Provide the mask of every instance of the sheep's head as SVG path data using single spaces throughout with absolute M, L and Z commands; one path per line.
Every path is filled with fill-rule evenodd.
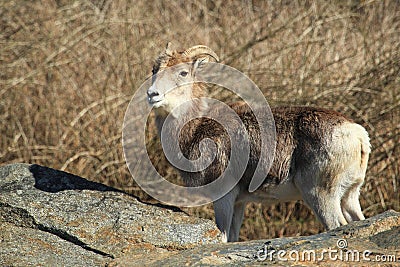
M 195 86 L 196 74 L 209 59 L 212 58 L 217 61 L 219 61 L 218 56 L 209 48 L 202 45 L 198 45 L 182 51 L 172 51 L 169 42 L 166 49 L 158 58 L 153 67 L 152 85 L 147 91 L 148 101 L 150 105 L 157 109 L 161 109 L 169 113 L 175 108 L 180 106 L 185 102 L 201 97 L 203 93 L 200 85 Z

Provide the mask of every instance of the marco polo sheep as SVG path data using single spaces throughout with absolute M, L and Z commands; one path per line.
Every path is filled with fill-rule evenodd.
M 252 111 L 245 103 L 237 102 L 230 105 L 243 122 L 249 137 L 250 157 L 246 170 L 240 180 L 230 192 L 213 203 L 216 222 L 226 241 L 237 241 L 244 214 L 245 205 L 250 201 L 273 203 L 297 200 L 304 200 L 327 230 L 332 229 L 356 220 L 364 219 L 359 200 L 359 190 L 364 181 L 370 150 L 369 138 L 366 129 L 339 113 L 321 108 L 307 107 L 277 107 L 272 109 L 276 130 L 276 149 L 273 163 L 262 185 L 251 194 L 247 188 L 260 154 L 259 129 Z M 147 91 L 148 101 L 156 113 L 156 124 L 160 131 L 167 116 L 178 106 L 191 100 L 191 106 L 183 111 L 172 114 L 172 124 L 190 115 L 206 113 L 208 108 L 199 98 L 207 94 L 203 85 L 193 82 L 202 65 L 209 60 L 219 60 L 215 52 L 202 44 L 182 51 L 171 50 L 169 46 L 158 58 L 153 67 L 152 85 Z M 200 172 L 192 173 L 180 170 L 183 181 L 189 186 L 197 186 L 206 184 L 218 178 L 227 166 L 231 149 L 228 135 L 220 125 L 211 119 L 205 117 L 192 120 L 185 125 L 177 137 L 183 155 L 191 161 L 199 156 L 199 142 L 205 138 L 210 139 L 215 143 L 218 152 L 216 157 L 208 168 Z M 236 127 L 233 121 L 229 127 Z M 177 68 L 168 68 L 172 66 L 180 66 Z

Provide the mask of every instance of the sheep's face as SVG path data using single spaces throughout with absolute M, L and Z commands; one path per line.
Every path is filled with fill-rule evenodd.
M 207 62 L 207 58 L 201 58 L 196 60 L 158 69 L 153 70 L 154 74 L 152 78 L 152 85 L 147 91 L 148 103 L 157 109 L 161 109 L 176 116 L 185 111 L 184 105 L 183 104 L 194 99 L 199 95 L 193 91 L 195 81 L 196 73 L 203 62 Z

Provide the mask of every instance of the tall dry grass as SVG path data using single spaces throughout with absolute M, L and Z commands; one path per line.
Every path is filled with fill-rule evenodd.
M 207 0 L 190 3 L 183 1 L 54 1 L 0 1 L 0 161 L 2 165 L 15 162 L 37 163 L 66 171 L 123 189 L 147 201 L 152 200 L 136 186 L 125 165 L 121 143 L 121 132 L 124 113 L 132 95 L 150 73 L 153 61 L 169 39 L 182 48 L 198 44 L 205 44 L 213 48 L 224 62 L 246 73 L 262 89 L 270 105 L 311 105 L 327 107 L 344 113 L 366 127 L 371 136 L 372 150 L 366 181 L 361 194 L 361 203 L 366 215 L 370 216 L 388 209 L 400 209 L 399 189 L 400 181 L 400 6 L 398 1 L 237 1 Z M 298 202 L 269 206 L 249 204 L 241 234 L 241 240 L 317 233 L 323 229 L 308 209 Z M 185 210 L 190 213 L 207 218 L 213 218 L 211 205 Z M 176 179 L 176 174 L 161 157 L 153 159 L 167 175 Z M 149 139 L 150 144 L 156 140 L 154 133 Z

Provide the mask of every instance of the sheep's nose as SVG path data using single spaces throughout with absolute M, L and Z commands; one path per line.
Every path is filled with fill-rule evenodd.
M 157 96 L 159 96 L 159 93 L 156 91 L 152 91 L 148 90 L 147 93 L 148 97 L 151 98 Z
M 154 84 L 149 88 L 148 88 L 147 92 L 147 96 L 150 98 L 154 97 L 159 96 L 159 93 L 157 89 Z
M 161 101 L 162 99 L 159 92 L 158 91 L 153 85 L 147 90 L 148 102 L 151 104 L 153 104 Z

